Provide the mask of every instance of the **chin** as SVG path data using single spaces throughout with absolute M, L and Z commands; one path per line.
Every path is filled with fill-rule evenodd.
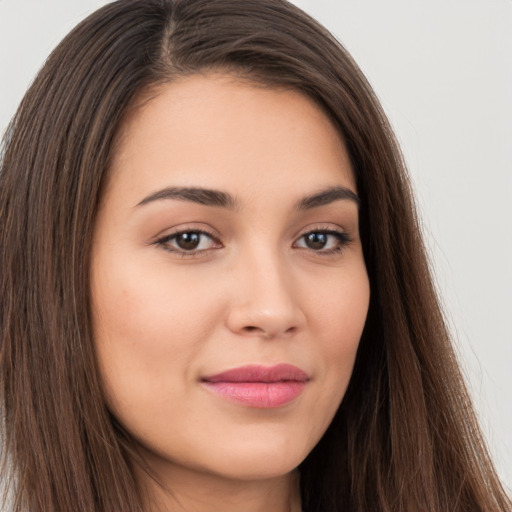
M 256 432 L 252 429 L 248 429 L 246 435 L 229 436 L 229 442 L 209 439 L 205 439 L 193 447 L 183 447 L 183 450 L 177 452 L 173 449 L 166 450 L 165 446 L 155 446 L 151 447 L 141 444 L 143 451 L 143 458 L 159 473 L 168 473 L 171 478 L 182 470 L 191 471 L 200 474 L 214 476 L 224 479 L 244 481 L 251 481 L 277 478 L 288 474 L 297 468 L 313 447 L 308 443 L 301 442 L 295 435 L 268 436 L 268 432 Z
M 262 435 L 261 439 L 247 441 L 243 444 L 237 443 L 225 448 L 222 457 L 216 460 L 215 471 L 224 475 L 229 478 L 244 480 L 254 480 L 280 477 L 293 471 L 304 459 L 312 448 L 312 446 L 306 446 L 300 443 L 290 443 L 289 438 L 280 443 L 275 438 L 269 442 Z

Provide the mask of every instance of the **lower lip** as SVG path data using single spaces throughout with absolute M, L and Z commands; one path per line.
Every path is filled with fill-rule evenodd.
M 294 381 L 280 381 L 278 382 L 202 382 L 205 387 L 225 399 L 251 407 L 258 408 L 275 408 L 283 406 L 291 402 L 301 394 L 305 387 L 306 382 Z

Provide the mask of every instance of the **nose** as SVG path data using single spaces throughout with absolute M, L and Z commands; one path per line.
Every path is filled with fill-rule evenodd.
M 291 270 L 287 269 L 284 261 L 280 261 L 279 257 L 275 255 L 250 259 L 239 263 L 233 273 L 233 289 L 232 300 L 227 318 L 228 327 L 231 331 L 244 336 L 253 336 L 268 339 L 290 336 L 299 331 L 305 324 L 306 316 L 300 304 L 297 279 Z

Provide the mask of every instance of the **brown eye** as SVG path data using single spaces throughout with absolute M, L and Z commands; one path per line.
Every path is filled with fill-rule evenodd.
M 318 253 L 327 255 L 332 253 L 341 252 L 343 248 L 349 244 L 351 240 L 348 234 L 342 231 L 326 230 L 319 230 L 317 231 L 312 231 L 304 234 L 294 243 L 294 247 L 302 249 L 308 249 Z
M 319 250 L 324 249 L 328 242 L 329 235 L 325 233 L 319 232 L 312 232 L 304 235 L 304 241 L 306 246 L 311 249 L 315 250 Z
M 213 248 L 221 248 L 222 244 L 207 233 L 202 231 L 194 231 L 182 231 L 168 235 L 156 241 L 155 244 L 170 252 L 193 255 L 198 254 Z
M 180 233 L 175 236 L 175 244 L 181 249 L 187 251 L 197 249 L 200 244 L 201 240 L 201 233 L 195 232 L 183 232 L 185 233 Z

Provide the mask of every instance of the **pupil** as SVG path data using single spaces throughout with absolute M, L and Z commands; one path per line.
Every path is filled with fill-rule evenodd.
M 306 244 L 309 248 L 314 249 L 320 249 L 324 248 L 327 243 L 327 235 L 323 233 L 310 233 L 306 235 Z
M 176 241 L 177 245 L 182 249 L 187 250 L 191 250 L 196 249 L 200 242 L 200 233 L 191 232 L 189 233 L 182 233 L 176 236 Z

